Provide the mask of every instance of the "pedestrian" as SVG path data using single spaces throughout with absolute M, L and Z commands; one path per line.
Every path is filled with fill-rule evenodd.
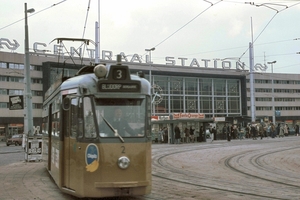
M 190 132 L 188 128 L 186 127 L 184 131 L 186 139 L 186 143 L 190 143 Z
M 179 129 L 178 125 L 176 125 L 174 130 L 175 134 L 175 142 L 176 144 L 180 144 L 181 137 L 180 133 L 180 129 Z
M 289 128 L 287 124 L 285 124 L 284 127 L 284 136 L 288 136 L 289 134 Z
M 237 129 L 238 135 L 238 137 L 241 141 L 243 138 L 243 129 L 238 126 Z
M 275 138 L 278 134 L 279 136 L 281 125 L 280 127 L 280 123 L 279 122 L 276 128 L 276 135 Z
M 263 139 L 264 135 L 264 129 L 262 125 L 260 124 L 258 124 L 258 129 L 261 140 Z
M 248 123 L 245 129 L 246 134 L 245 132 L 245 138 L 252 138 L 250 137 L 250 133 L 251 127 L 249 123 Z
M 235 130 L 233 129 L 235 129 L 235 125 L 232 124 L 231 128 L 230 129 L 230 137 L 233 139 L 235 139 L 235 135 L 233 134 L 235 134 Z
M 270 130 L 271 134 L 271 137 L 274 138 L 276 137 L 275 132 L 276 134 L 275 126 L 272 122 L 271 124 Z
M 226 138 L 227 136 L 227 128 L 225 124 L 222 129 L 223 138 Z
M 217 140 L 217 130 L 215 126 L 214 129 L 214 140 Z
M 215 133 L 216 131 L 215 127 L 214 127 L 210 129 L 211 143 L 213 142 Z
M 168 129 L 166 126 L 164 129 L 164 142 L 167 143 L 168 143 Z
M 203 126 L 200 126 L 199 137 L 199 142 L 204 141 L 205 141 L 205 136 L 206 138 L 204 131 Z
M 194 130 L 196 129 L 192 129 L 192 126 L 190 126 L 190 130 L 189 130 L 191 138 L 191 142 L 195 143 L 194 142 Z
M 297 123 L 295 126 L 295 135 L 297 135 L 298 137 L 299 131 L 299 125 Z
M 284 137 L 284 126 L 281 125 L 279 129 L 279 133 L 278 137 L 281 138 L 279 137 Z
M 250 130 L 252 137 L 253 141 L 254 140 L 258 139 L 256 138 L 257 136 L 257 132 L 256 125 L 254 122 L 251 127 L 251 130 Z
M 230 128 L 228 123 L 226 124 L 227 132 L 227 140 L 230 141 L 231 141 L 231 128 Z

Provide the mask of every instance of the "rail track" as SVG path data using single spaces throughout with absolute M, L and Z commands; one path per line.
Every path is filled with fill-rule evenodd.
M 164 148 L 160 148 L 153 152 L 153 178 L 160 182 L 164 182 L 171 185 L 181 184 L 182 191 L 186 188 L 193 188 L 193 192 L 188 199 L 200 199 L 204 191 L 203 199 L 215 198 L 230 199 L 300 199 L 300 176 L 298 172 L 300 162 L 297 158 L 300 149 L 299 140 L 295 141 L 289 139 L 279 140 L 280 139 L 260 141 L 253 141 L 249 140 L 245 142 L 236 141 L 231 143 L 217 143 L 201 145 L 197 144 L 169 145 Z M 169 192 L 176 194 L 178 191 L 169 190 Z

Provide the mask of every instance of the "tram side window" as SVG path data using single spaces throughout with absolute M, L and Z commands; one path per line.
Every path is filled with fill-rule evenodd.
M 71 131 L 70 136 L 76 138 L 78 134 L 77 133 L 79 130 L 80 118 L 79 120 L 78 111 L 79 107 L 78 106 L 78 100 L 77 98 L 73 98 L 71 101 L 71 106 L 70 110 L 71 114 Z
M 84 114 L 84 133 L 86 138 L 93 138 L 97 137 L 95 126 L 95 122 L 93 113 L 91 103 L 91 99 L 89 97 L 85 97 L 84 100 L 84 106 L 83 110 Z

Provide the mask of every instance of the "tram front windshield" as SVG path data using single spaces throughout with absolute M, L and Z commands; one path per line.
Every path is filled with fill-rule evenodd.
M 101 98 L 95 100 L 96 102 L 95 112 L 97 120 L 99 127 L 99 132 L 100 137 L 140 137 L 144 136 L 145 132 L 145 112 L 146 110 L 145 99 L 99 99 Z

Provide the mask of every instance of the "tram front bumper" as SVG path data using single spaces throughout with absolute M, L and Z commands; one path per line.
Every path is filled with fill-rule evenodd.
M 132 182 L 95 182 L 94 185 L 96 188 L 124 188 L 137 187 L 141 187 L 148 186 L 149 185 L 149 181 L 136 181 Z

